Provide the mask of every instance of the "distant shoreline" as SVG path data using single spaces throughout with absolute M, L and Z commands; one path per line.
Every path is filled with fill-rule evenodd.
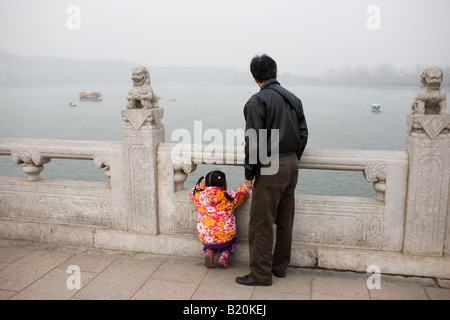
M 281 84 L 286 87 L 292 86 L 299 87 L 321 87 L 340 88 L 338 87 L 347 88 L 362 88 L 385 89 L 420 89 L 420 85 L 415 86 L 407 85 L 373 85 L 351 84 L 297 84 L 284 82 L 280 80 Z M 115 86 L 131 86 L 131 80 L 129 83 L 125 82 L 119 83 L 99 83 L 95 82 L 89 83 L 22 83 L 0 83 L 0 87 L 41 87 L 56 86 L 54 87 L 63 86 L 71 86 L 83 88 L 88 87 Z M 208 83 L 162 83 L 156 82 L 152 87 L 175 86 L 224 86 L 247 87 L 252 86 L 252 83 L 246 84 L 234 84 Z M 447 90 L 450 90 L 450 87 L 443 87 Z
M 0 85 L 61 85 L 98 84 L 119 85 L 125 83 L 130 83 L 131 69 L 138 64 L 123 61 L 109 60 L 93 60 L 89 59 L 79 60 L 39 56 L 33 57 L 25 57 L 9 53 L 4 50 L 0 50 Z M 287 86 L 344 87 L 387 88 L 420 88 L 420 79 L 421 67 L 416 67 L 415 71 L 406 72 L 391 65 L 387 64 L 371 68 L 365 66 L 353 69 L 347 68 L 336 70 L 331 69 L 321 76 L 299 76 L 288 73 L 281 73 L 278 78 L 282 84 Z M 230 68 L 206 67 L 158 67 L 145 65 L 150 70 L 152 83 L 160 85 L 173 85 L 176 81 L 177 85 L 238 85 L 246 86 L 254 84 L 249 72 Z M 444 67 L 444 88 L 450 88 L 450 67 Z

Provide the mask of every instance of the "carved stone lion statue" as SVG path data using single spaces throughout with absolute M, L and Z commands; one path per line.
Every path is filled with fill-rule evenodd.
M 412 114 L 420 115 L 429 114 L 435 114 L 444 115 L 448 114 L 446 107 L 446 90 L 442 87 L 443 77 L 443 71 L 437 67 L 428 67 L 422 72 L 421 79 L 422 84 L 419 92 L 412 104 Z
M 126 106 L 129 109 L 138 108 L 146 109 L 155 108 L 159 108 L 158 101 L 158 96 L 154 94 L 153 90 L 150 84 L 150 75 L 148 71 L 145 67 L 141 66 L 137 66 L 132 69 L 132 77 L 133 85 L 130 89 L 128 93 L 127 98 L 128 102 Z

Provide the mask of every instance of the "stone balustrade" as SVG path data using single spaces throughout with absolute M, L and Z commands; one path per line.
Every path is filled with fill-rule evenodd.
M 14 219 L 66 224 L 71 223 L 104 227 L 125 227 L 124 216 L 125 211 L 118 206 L 123 201 L 122 182 L 117 179 L 120 175 L 116 170 L 122 166 L 122 142 L 90 141 L 76 141 L 41 139 L 21 139 L 1 138 L 0 143 L 0 155 L 10 155 L 15 164 L 24 164 L 25 179 L 10 177 L 0 177 L 1 208 L 0 217 L 9 221 Z M 42 180 L 39 175 L 45 166 L 51 166 L 51 159 L 64 159 L 91 160 L 95 166 L 100 169 L 105 168 L 104 174 L 110 179 L 108 183 L 98 182 L 63 180 Z
M 9 156 L 16 165 L 23 165 L 24 177 L 0 177 L 0 238 L 20 239 L 119 250 L 200 257 L 202 245 L 196 235 L 197 212 L 184 185 L 189 174 L 195 174 L 197 165 L 242 166 L 244 162 L 244 148 L 237 146 L 184 145 L 164 142 L 163 109 L 158 106 L 150 108 L 129 108 L 122 111 L 122 117 L 125 123 L 122 142 L 0 138 L 0 156 Z M 296 195 L 296 205 L 291 265 L 351 270 L 365 272 L 370 265 L 378 265 L 383 273 L 450 278 L 450 204 L 449 200 L 450 166 L 450 116 L 446 114 L 417 115 L 413 114 L 407 116 L 409 127 L 406 136 L 406 151 L 307 149 L 299 163 L 299 169 L 359 171 L 367 181 L 374 184 L 375 198 L 310 195 Z M 93 161 L 96 167 L 104 170 L 109 182 L 97 182 L 41 179 L 40 172 L 56 158 Z M 251 202 L 250 198 L 236 210 L 239 240 L 233 259 L 248 261 L 248 222 Z
M 118 147 L 121 148 L 121 143 L 98 141 L 74 141 L 43 139 L 32 139 L 2 138 L 0 141 L 0 155 L 11 155 L 14 163 L 18 165 L 24 163 L 23 171 L 26 173 L 28 181 L 36 181 L 41 179 L 40 174 L 44 168 L 43 165 L 48 163 L 53 159 L 93 160 L 96 167 L 100 169 L 105 168 L 105 174 L 109 179 L 110 155 L 111 151 Z
M 306 149 L 298 168 L 333 170 L 360 171 L 369 182 L 375 181 L 376 199 L 351 197 L 296 195 L 296 206 L 294 242 L 299 250 L 296 257 L 298 265 L 314 266 L 316 257 L 313 246 L 400 251 L 403 243 L 404 219 L 406 196 L 406 185 L 408 169 L 408 156 L 406 152 L 389 151 Z M 164 143 L 160 145 L 158 152 L 158 172 L 174 183 L 168 183 L 165 178 L 158 186 L 160 193 L 160 216 L 166 218 L 160 220 L 161 232 L 187 235 L 195 233 L 197 214 L 186 190 L 182 185 L 188 174 L 194 172 L 197 164 L 234 165 L 243 165 L 244 153 L 243 147 L 224 146 L 220 155 L 211 156 L 210 152 L 197 153 L 207 147 L 192 146 L 191 158 L 182 164 L 172 164 L 173 149 L 189 150 L 188 146 L 182 146 Z M 247 200 L 236 212 L 240 240 L 247 240 L 249 208 L 251 200 Z M 228 160 L 235 158 L 234 163 Z M 382 184 L 382 189 L 376 186 Z M 391 191 L 385 195 L 386 190 Z

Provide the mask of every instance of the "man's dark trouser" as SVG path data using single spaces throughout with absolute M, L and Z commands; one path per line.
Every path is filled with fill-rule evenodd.
M 250 276 L 254 281 L 261 283 L 268 284 L 272 283 L 272 271 L 278 275 L 284 275 L 290 262 L 292 241 L 292 232 L 294 217 L 295 194 L 294 193 L 298 178 L 298 160 L 297 155 L 293 154 L 279 159 L 279 169 L 277 173 L 273 175 L 258 175 L 255 179 L 250 213 L 249 232 L 250 266 L 251 271 Z M 276 243 L 273 251 L 273 224 L 276 223 Z

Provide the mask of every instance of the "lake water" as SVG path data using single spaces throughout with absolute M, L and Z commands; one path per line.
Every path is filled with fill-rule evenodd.
M 88 85 L 27 86 L 0 86 L 0 137 L 65 139 L 74 140 L 98 140 L 121 141 L 124 124 L 120 114 L 127 102 L 126 96 L 131 84 L 115 85 L 92 84 Z M 308 148 L 387 150 L 404 150 L 406 127 L 406 116 L 410 113 L 411 104 L 419 88 L 368 88 L 291 86 L 284 86 L 302 99 L 309 130 Z M 160 107 L 165 109 L 163 121 L 166 132 L 166 142 L 171 142 L 172 131 L 182 128 L 193 132 L 195 121 L 202 121 L 203 132 L 210 128 L 218 129 L 225 135 L 226 129 L 244 129 L 243 106 L 252 94 L 260 89 L 255 86 L 178 85 L 153 85 L 154 92 L 161 97 Z M 297 193 L 373 197 L 375 193 L 371 184 L 366 181 L 360 172 L 327 171 L 319 170 L 300 170 Z M 107 181 L 102 170 L 96 169 L 92 161 L 51 159 L 41 174 L 43 179 L 66 179 Z M 227 174 L 229 189 L 236 188 L 243 183 L 243 167 L 201 165 L 186 181 L 185 186 L 191 188 L 199 177 L 218 167 Z M 22 166 L 15 166 L 10 156 L 0 156 L 0 175 L 23 177 Z M 103 101 L 97 102 L 78 101 L 78 92 L 95 90 L 103 91 Z M 381 112 L 375 114 L 371 110 L 372 103 L 381 104 Z M 69 100 L 77 100 L 78 106 L 69 108 Z

